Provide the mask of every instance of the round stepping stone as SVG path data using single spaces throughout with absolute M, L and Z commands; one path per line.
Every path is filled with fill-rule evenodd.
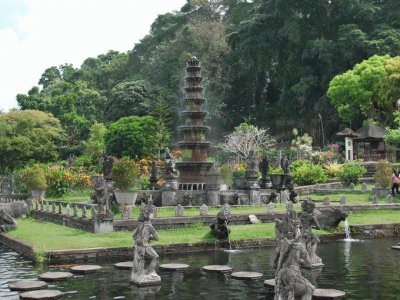
M 69 272 L 47 272 L 39 275 L 39 277 L 41 280 L 48 281 L 60 281 L 67 280 L 73 276 L 73 274 Z
M 114 264 L 114 267 L 117 269 L 121 269 L 128 270 L 133 268 L 133 262 L 131 261 L 127 261 L 129 262 L 122 262 Z
M 236 279 L 243 280 L 249 280 L 256 279 L 263 276 L 263 274 L 258 272 L 252 272 L 243 271 L 239 272 L 236 272 L 231 274 L 231 277 Z
M 273 288 L 275 287 L 275 279 L 267 279 L 269 280 L 265 280 L 264 283 L 265 286 Z
M 33 280 L 22 280 L 14 282 L 13 282 L 8 285 L 9 289 L 12 291 L 25 291 L 38 290 L 47 287 L 48 284 L 47 283 L 43 281 Z
M 42 299 L 40 300 L 49 299 L 57 299 L 63 296 L 63 292 L 62 292 L 58 290 L 38 290 L 34 291 L 30 291 L 26 292 L 20 294 L 20 299 L 31 300 Z
M 97 265 L 79 265 L 70 268 L 71 270 L 72 271 L 76 273 L 91 273 L 96 272 L 102 269 L 102 267 Z
M 319 299 L 327 298 L 331 299 L 334 298 L 338 298 L 343 297 L 347 294 L 343 291 L 332 289 L 317 289 L 319 288 L 315 289 L 313 293 L 313 297 L 315 297 Z
M 207 272 L 220 272 L 224 273 L 226 272 L 230 272 L 234 269 L 233 268 L 227 265 L 207 265 L 209 266 L 204 266 L 202 269 Z
M 188 264 L 174 263 L 170 263 L 168 264 L 163 264 L 159 266 L 161 269 L 173 271 L 186 269 L 190 266 Z
M 400 250 L 400 246 L 391 246 L 391 248 L 396 250 Z

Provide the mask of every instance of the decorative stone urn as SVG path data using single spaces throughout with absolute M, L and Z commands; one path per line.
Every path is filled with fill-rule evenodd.
M 129 219 L 134 206 L 134 204 L 137 198 L 138 194 L 138 192 L 129 191 L 125 191 L 115 190 L 114 193 L 117 202 L 119 206 L 119 208 L 122 214 L 122 218 L 125 219 Z
M 31 189 L 31 194 L 33 199 L 39 201 L 37 202 L 42 202 L 44 199 L 45 194 L 46 190 L 44 189 Z

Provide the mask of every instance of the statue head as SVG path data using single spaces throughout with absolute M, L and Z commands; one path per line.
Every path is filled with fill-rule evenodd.
M 308 199 L 304 200 L 301 204 L 302 210 L 304 212 L 312 213 L 314 211 L 315 207 L 315 203 L 310 199 Z

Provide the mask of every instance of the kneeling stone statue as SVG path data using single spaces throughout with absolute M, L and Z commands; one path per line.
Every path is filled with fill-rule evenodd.
M 132 236 L 135 241 L 135 247 L 133 265 L 131 276 L 131 282 L 141 286 L 161 284 L 161 279 L 159 275 L 156 274 L 155 269 L 158 255 L 153 248 L 149 245 L 150 240 L 160 240 L 155 229 L 150 222 L 154 217 L 154 209 L 150 202 L 144 206 L 138 219 L 140 223 L 138 227 L 133 232 Z

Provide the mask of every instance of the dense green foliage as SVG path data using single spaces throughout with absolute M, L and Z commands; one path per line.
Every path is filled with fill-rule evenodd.
M 153 135 L 157 148 L 163 148 L 179 138 L 175 131 L 179 122 L 178 113 L 182 91 L 185 64 L 190 56 L 197 56 L 204 67 L 204 93 L 209 113 L 208 125 L 219 130 L 211 130 L 209 139 L 219 141 L 241 123 L 246 122 L 259 128 L 271 128 L 271 134 L 286 142 L 292 141 L 291 128 L 297 127 L 302 137 L 306 131 L 317 145 L 332 141 L 341 124 L 336 108 L 346 121 L 352 113 L 352 127 L 358 128 L 367 114 L 391 127 L 394 102 L 399 96 L 399 59 L 394 56 L 400 55 L 400 7 L 397 0 L 376 1 L 364 0 L 256 0 L 252 1 L 234 0 L 188 0 L 180 11 L 159 15 L 153 23 L 149 33 L 127 53 L 112 51 L 86 59 L 79 69 L 67 64 L 47 68 L 36 85 L 26 94 L 18 94 L 17 100 L 22 110 L 35 109 L 51 113 L 59 119 L 68 136 L 68 142 L 61 150 L 61 157 L 66 158 L 72 153 L 77 156 L 83 153 L 90 129 L 96 121 L 110 127 L 122 117 L 134 116 L 138 117 L 153 116 L 156 120 L 158 129 Z M 142 157 L 143 153 L 134 147 L 127 150 L 122 143 L 117 148 L 109 147 L 110 154 Z M 327 97 L 328 86 L 332 79 L 340 73 L 343 79 L 340 83 L 342 91 L 331 92 L 333 103 Z M 161 107 L 170 107 L 163 116 Z M 337 86 L 339 78 L 330 85 Z M 352 86 L 347 92 L 342 89 Z
M 120 159 L 113 163 L 112 172 L 112 178 L 115 183 L 116 188 L 126 191 L 132 189 L 136 183 L 137 179 L 137 171 L 135 162 L 125 155 L 124 157 Z
M 0 170 L 3 172 L 7 170 L 11 170 L 24 165 L 27 161 L 45 162 L 58 159 L 59 153 L 59 147 L 64 137 L 62 129 L 59 120 L 55 118 L 50 114 L 35 110 L 25 110 L 21 111 L 14 111 L 4 114 L 0 114 Z
M 356 162 L 351 162 L 353 163 L 344 163 L 338 175 L 339 179 L 346 185 L 350 185 L 351 183 L 356 184 L 361 177 L 366 173 L 366 169 L 363 166 Z
M 393 171 L 391 166 L 389 162 L 385 160 L 379 160 L 377 165 L 375 174 L 374 175 L 375 180 L 379 183 L 380 187 L 385 188 L 386 188 L 390 187 L 392 182 L 391 175 Z
M 307 185 L 319 183 L 326 182 L 327 178 L 326 174 L 325 174 L 323 169 L 322 166 L 313 164 L 311 163 L 305 163 L 300 166 L 293 171 L 292 170 L 292 174 L 294 182 L 300 185 Z
M 122 118 L 111 124 L 108 131 L 105 136 L 105 144 L 107 153 L 119 157 L 128 156 L 132 158 L 139 158 L 147 156 L 154 156 L 156 150 L 154 141 L 154 137 L 157 129 L 157 124 L 154 118 L 150 116 L 140 117 L 133 116 Z
M 26 188 L 31 190 L 34 189 L 46 189 L 47 187 L 45 168 L 39 164 L 35 164 L 34 166 L 28 167 L 25 168 L 22 173 L 22 180 Z

